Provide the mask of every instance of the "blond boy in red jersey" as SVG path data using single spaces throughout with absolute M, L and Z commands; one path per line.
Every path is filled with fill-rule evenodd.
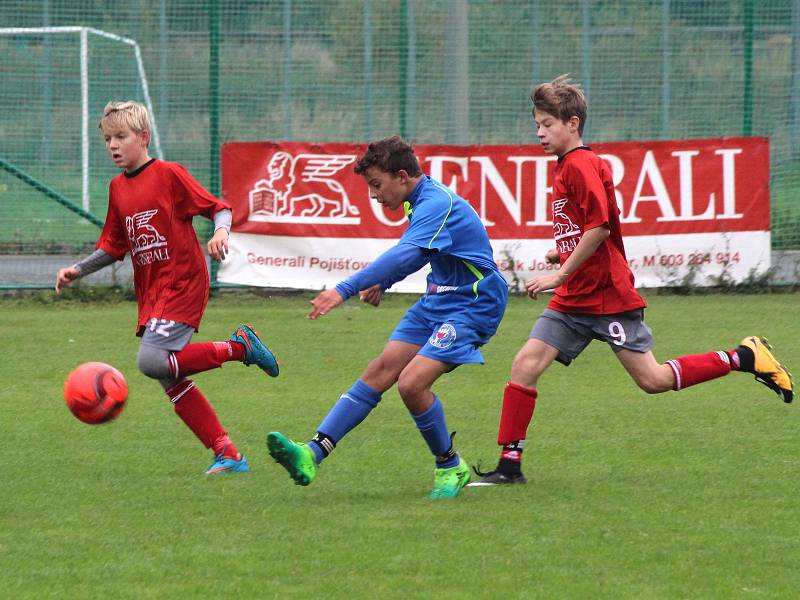
M 554 290 L 554 295 L 530 333 L 529 339 L 516 356 L 504 391 L 498 441 L 502 449 L 496 470 L 487 473 L 477 472 L 482 478 L 471 486 L 526 483 L 521 467 L 522 452 L 536 403 L 538 379 L 554 360 L 569 365 L 594 338 L 607 342 L 622 365 L 641 389 L 652 394 L 681 389 L 726 375 L 733 370 L 751 373 L 788 403 L 792 401 L 794 385 L 790 373 L 773 356 L 765 339 L 755 336 L 745 338 L 736 349 L 680 357 L 660 364 L 652 354 L 652 332 L 643 320 L 644 300 L 634 288 L 634 277 L 626 259 L 610 168 L 581 140 L 588 107 L 582 90 L 564 75 L 553 81 L 537 86 L 531 95 L 538 137 L 545 151 L 558 157 L 553 186 L 553 227 L 556 246 L 545 255 L 549 262 L 562 265 L 557 271 L 525 282 L 528 295 L 535 300 L 540 292 Z
M 270 376 L 277 376 L 279 370 L 276 358 L 251 327 L 243 325 L 236 329 L 228 341 L 189 344 L 194 332 L 198 330 L 209 296 L 209 276 L 204 255 L 192 225 L 193 216 L 201 215 L 214 221 L 215 231 L 206 248 L 214 260 L 223 260 L 228 250 L 228 238 L 232 215 L 230 206 L 210 194 L 179 164 L 150 158 L 148 151 L 151 129 L 148 111 L 141 103 L 130 102 L 110 102 L 105 108 L 99 126 L 103 131 L 106 148 L 115 165 L 124 171 L 110 182 L 107 217 L 95 252 L 77 263 L 58 271 L 55 286 L 56 293 L 75 280 L 131 255 L 138 308 L 137 336 L 141 337 L 137 366 L 143 374 L 160 382 L 178 415 L 206 448 L 213 449 L 214 461 L 205 474 L 244 472 L 249 470 L 248 462 L 231 441 L 211 405 L 188 376 L 217 367 L 228 361 L 256 364 Z

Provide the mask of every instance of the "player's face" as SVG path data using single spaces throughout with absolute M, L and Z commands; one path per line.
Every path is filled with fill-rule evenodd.
M 119 130 L 104 130 L 104 136 L 106 149 L 116 166 L 127 171 L 134 171 L 148 161 L 147 142 L 149 138 L 149 132 L 145 131 L 137 133 L 126 127 Z
M 402 170 L 395 174 L 384 171 L 375 167 L 369 167 L 364 174 L 364 178 L 369 186 L 370 197 L 391 210 L 399 208 L 408 197 L 408 187 L 409 177 L 407 173 Z
M 537 135 L 545 151 L 550 154 L 561 156 L 571 149 L 580 145 L 580 135 L 577 128 L 578 122 L 577 117 L 573 117 L 565 123 L 557 117 L 545 112 L 535 111 L 534 118 L 537 128 Z

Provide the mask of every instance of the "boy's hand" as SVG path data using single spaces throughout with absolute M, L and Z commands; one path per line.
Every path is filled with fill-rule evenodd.
M 560 254 L 556 248 L 551 248 L 546 252 L 545 257 L 545 261 L 550 264 L 560 264 Z
M 80 277 L 80 272 L 75 266 L 59 269 L 56 277 L 55 288 L 55 293 L 60 294 L 62 287 L 69 287 L 73 281 Z
M 533 278 L 527 281 L 525 285 L 528 296 L 535 301 L 539 293 L 553 289 L 561 285 L 565 280 L 567 275 L 558 271 L 544 276 Z
M 337 292 L 335 288 L 331 288 L 320 293 L 311 302 L 312 308 L 308 315 L 308 318 L 314 320 L 318 317 L 325 314 L 337 306 L 345 302 L 341 295 Z
M 380 303 L 383 295 L 383 291 L 379 283 L 374 285 L 360 292 L 359 291 L 359 296 L 362 301 L 377 307 Z
M 210 256 L 215 260 L 220 261 L 224 260 L 228 252 L 229 248 L 228 242 L 229 236 L 228 230 L 222 227 L 214 231 L 214 234 L 207 244 L 207 249 Z

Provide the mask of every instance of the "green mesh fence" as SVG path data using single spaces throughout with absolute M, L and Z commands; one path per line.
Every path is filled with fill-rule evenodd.
M 589 142 L 757 135 L 771 139 L 771 193 L 774 249 L 800 249 L 800 0 L 479 0 L 293 0 L 214 2 L 207 0 L 134 0 L 124 4 L 102 0 L 82 4 L 64 0 L 6 0 L 0 8 L 0 158 L 98 216 L 104 217 L 108 181 L 114 174 L 95 124 L 108 99 L 151 100 L 163 158 L 182 162 L 205 186 L 218 187 L 215 147 L 227 141 L 281 140 L 360 141 L 398 133 L 418 143 L 529 143 L 534 141 L 528 94 L 532 85 L 567 72 L 584 85 L 591 107 L 584 138 Z M 0 285 L 50 283 L 53 265 L 86 252 L 99 230 L 5 169 L 0 171 Z M 218 98 L 210 93 L 212 49 L 219 53 Z M 11 28 L 92 28 L 84 36 L 77 32 L 7 31 Z M 215 28 L 220 43 L 211 46 Z M 132 41 L 140 48 L 140 65 Z

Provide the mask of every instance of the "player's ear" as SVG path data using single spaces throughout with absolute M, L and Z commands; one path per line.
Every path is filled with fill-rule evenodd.
M 579 131 L 580 121 L 579 117 L 573 115 L 568 122 L 568 127 L 570 134 L 574 134 Z
M 151 135 L 149 130 L 147 129 L 143 129 L 140 133 L 139 135 L 145 147 L 149 147 L 151 139 Z

